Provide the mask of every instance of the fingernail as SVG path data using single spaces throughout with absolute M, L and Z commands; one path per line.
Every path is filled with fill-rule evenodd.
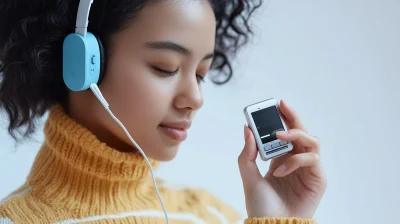
M 249 135 L 249 134 L 246 130 L 247 126 L 245 123 L 244 128 L 244 137 L 245 141 L 246 141 Z
M 288 165 L 284 164 L 282 165 L 276 169 L 274 173 L 272 174 L 275 176 L 280 176 L 284 174 L 287 170 L 287 166 Z
M 284 100 L 281 101 L 285 104 L 286 107 L 293 111 L 295 110 Z
M 286 131 L 277 131 L 276 133 L 275 131 L 275 136 L 279 135 L 283 137 L 283 136 L 287 136 L 288 134 L 288 132 Z

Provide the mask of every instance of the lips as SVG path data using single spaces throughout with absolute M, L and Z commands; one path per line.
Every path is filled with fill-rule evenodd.
M 189 129 L 191 125 L 191 122 L 187 121 L 183 121 L 179 122 L 168 122 L 160 124 L 159 126 L 162 132 L 169 137 L 176 141 L 184 141 L 187 137 L 187 129 Z

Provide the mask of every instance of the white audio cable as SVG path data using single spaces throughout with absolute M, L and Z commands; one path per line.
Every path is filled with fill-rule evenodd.
M 160 202 L 162 206 L 166 220 L 166 223 L 169 224 L 169 221 L 167 212 L 162 199 L 159 192 L 155 179 L 152 166 L 151 165 L 147 157 L 143 151 L 140 147 L 134 140 L 129 133 L 125 127 L 112 112 L 109 107 L 109 105 L 106 100 L 103 96 L 100 90 L 97 85 L 98 84 L 92 84 L 91 83 L 90 88 L 97 98 L 101 103 L 110 115 L 114 120 L 124 131 L 130 140 L 143 156 L 150 169 L 153 181 L 154 186 Z

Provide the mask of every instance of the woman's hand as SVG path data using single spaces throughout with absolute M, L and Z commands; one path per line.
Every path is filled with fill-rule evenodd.
M 272 160 L 270 165 L 269 170 L 265 176 L 261 175 L 255 161 L 258 154 L 257 148 L 254 136 L 251 130 L 246 125 L 244 130 L 245 140 L 245 146 L 238 159 L 239 166 L 244 188 L 247 212 L 249 217 L 289 217 L 312 218 L 327 187 L 327 182 L 319 159 L 320 151 L 320 144 L 317 138 L 308 134 L 306 128 L 294 111 L 285 102 L 280 101 L 280 110 L 284 118 L 288 128 L 288 132 L 277 132 L 277 138 L 287 141 L 291 141 L 294 147 L 292 151 L 285 155 Z

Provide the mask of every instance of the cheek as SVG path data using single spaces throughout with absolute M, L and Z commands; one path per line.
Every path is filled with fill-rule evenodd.
M 171 100 L 171 90 L 164 85 L 163 84 L 162 78 L 150 73 L 150 70 L 144 66 L 134 62 L 124 63 L 120 61 L 116 69 L 110 69 L 108 75 L 104 80 L 104 87 L 105 93 L 109 99 L 109 103 L 112 109 L 118 111 L 119 116 L 125 121 L 133 125 L 138 125 L 146 127 L 153 127 L 158 124 L 167 114 Z

